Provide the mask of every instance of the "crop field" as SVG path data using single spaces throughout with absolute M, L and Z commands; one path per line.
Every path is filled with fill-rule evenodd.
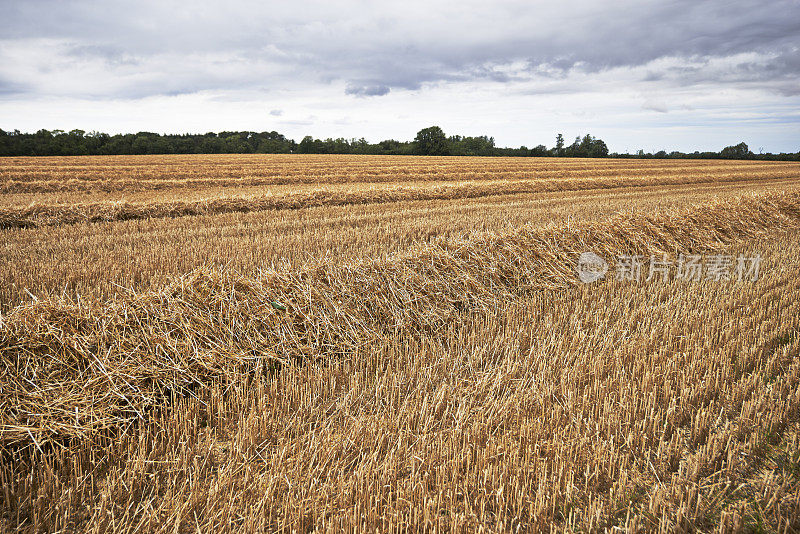
M 751 161 L 275 155 L 0 158 L 0 531 L 248 532 L 371 531 L 597 532 L 800 532 L 800 164 Z M 607 261 L 605 276 L 588 282 L 578 264 L 588 251 Z

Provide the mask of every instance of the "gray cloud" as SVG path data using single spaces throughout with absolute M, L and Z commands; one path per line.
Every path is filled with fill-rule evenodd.
M 771 136 L 772 142 L 798 138 L 800 82 L 800 2 L 796 0 L 567 0 L 534 4 L 526 0 L 444 2 L 411 0 L 398 4 L 347 0 L 335 3 L 313 0 L 270 4 L 255 0 L 229 0 L 223 7 L 211 0 L 196 0 L 190 9 L 175 0 L 140 0 L 132 10 L 106 0 L 0 1 L 0 116 L 6 128 L 39 127 L 56 116 L 72 129 L 152 129 L 156 123 L 166 130 L 255 129 L 276 121 L 288 135 L 413 137 L 420 116 L 455 133 L 496 133 L 499 143 L 532 145 L 549 139 L 555 130 L 570 136 L 589 131 L 612 142 L 640 144 L 644 129 L 654 134 L 653 147 L 664 147 L 668 137 L 676 148 L 691 135 L 693 149 L 719 136 L 723 147 L 735 124 L 751 124 L 752 136 Z M 536 140 L 537 129 L 547 134 Z
M 345 94 L 361 97 L 378 96 L 384 96 L 390 92 L 390 88 L 385 85 L 354 85 L 350 84 L 345 90 Z
M 109 66 L 132 65 L 137 65 L 139 62 L 133 57 L 128 55 L 121 49 L 115 46 L 87 44 L 73 45 L 65 47 L 63 54 L 67 58 L 71 57 L 80 60 L 85 60 L 100 59 L 106 62 Z
M 797 96 L 800 95 L 800 83 L 794 82 L 787 82 L 785 83 L 778 83 L 772 86 L 772 91 L 773 90 L 782 96 L 787 97 Z
M 27 93 L 30 89 L 26 85 L 7 79 L 0 75 L 0 96 L 7 95 L 18 95 Z
M 667 113 L 669 110 L 667 106 L 662 103 L 653 101 L 647 101 L 642 105 L 642 109 L 646 110 L 653 111 L 660 113 Z
M 178 3 L 142 1 L 135 10 L 121 10 L 106 1 L 43 1 L 10 3 L 0 24 L 0 69 L 7 80 L 34 93 L 84 95 L 129 98 L 230 89 L 270 89 L 346 82 L 346 95 L 381 96 L 392 90 L 417 90 L 427 84 L 476 82 L 514 83 L 529 80 L 563 79 L 574 73 L 593 74 L 611 69 L 647 67 L 644 81 L 685 86 L 709 82 L 774 84 L 773 90 L 786 95 L 788 81 L 796 77 L 800 44 L 800 3 L 790 0 L 759 2 L 753 0 L 709 1 L 686 0 L 600 3 L 583 0 L 543 6 L 514 1 L 498 4 L 466 3 L 457 10 L 413 2 L 389 8 L 353 3 L 334 6 L 313 2 L 274 7 L 252 2 L 228 2 L 224 11 L 205 1 L 191 11 Z M 753 55 L 745 61 L 706 71 L 696 64 L 743 54 Z M 666 58 L 674 60 L 667 66 L 650 65 Z M 26 61 L 32 69 L 17 68 L 17 63 Z M 75 83 L 55 82 L 74 75 Z

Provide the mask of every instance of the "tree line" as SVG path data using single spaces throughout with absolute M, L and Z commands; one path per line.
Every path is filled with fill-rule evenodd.
M 612 157 L 620 158 L 643 159 L 726 159 L 749 160 L 786 161 L 800 161 L 800 151 L 797 153 L 755 153 L 751 151 L 746 143 L 742 142 L 736 145 L 725 147 L 720 152 L 706 151 L 702 152 L 698 151 L 687 153 L 677 151 L 667 152 L 663 150 L 653 153 L 648 153 L 640 150 L 633 154 L 612 154 Z
M 149 132 L 111 135 L 99 132 L 48 130 L 40 130 L 35 133 L 7 132 L 0 128 L 0 156 L 130 155 L 143 154 L 196 154 L 269 153 L 398 155 L 481 156 L 629 158 L 767 159 L 799 161 L 800 154 L 754 154 L 745 143 L 727 147 L 718 152 L 697 152 L 689 153 L 660 151 L 652 154 L 641 150 L 634 154 L 610 153 L 605 142 L 588 134 L 576 137 L 572 144 L 567 145 L 562 134 L 556 136 L 555 144 L 551 149 L 541 144 L 532 148 L 522 146 L 518 148 L 496 147 L 494 137 L 476 136 L 446 135 L 440 127 L 433 126 L 420 130 L 413 141 L 385 140 L 372 144 L 363 138 L 355 139 L 336 138 L 316 139 L 308 135 L 298 143 L 277 132 L 228 131 L 199 134 L 161 134 Z

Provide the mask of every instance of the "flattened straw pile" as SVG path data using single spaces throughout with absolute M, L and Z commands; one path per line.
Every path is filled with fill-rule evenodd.
M 653 180 L 609 176 L 605 177 L 570 178 L 562 180 L 540 179 L 510 180 L 484 183 L 477 181 L 431 186 L 384 186 L 372 189 L 340 190 L 321 190 L 298 193 L 270 195 L 246 198 L 219 198 L 191 201 L 150 202 L 145 204 L 122 201 L 63 205 L 59 204 L 0 208 L 0 229 L 54 226 L 69 224 L 207 215 L 275 210 L 287 210 L 323 206 L 335 206 L 419 200 L 439 200 L 475 198 L 502 195 L 615 188 L 620 187 L 645 187 L 655 185 Z M 727 176 L 662 176 L 657 179 L 660 186 L 696 183 L 719 183 L 740 181 L 744 178 L 735 174 Z
M 652 254 L 715 250 L 732 243 L 774 231 L 800 228 L 800 193 L 780 193 L 707 204 L 692 211 L 672 212 L 651 217 L 622 213 L 605 223 L 533 230 L 525 228 L 503 235 L 485 235 L 419 245 L 404 254 L 378 260 L 322 265 L 297 271 L 271 271 L 254 278 L 213 270 L 198 270 L 178 279 L 161 291 L 129 296 L 100 306 L 63 302 L 42 302 L 13 309 L 0 328 L 0 446 L 23 446 L 67 438 L 79 438 L 139 417 L 174 394 L 184 394 L 199 385 L 290 361 L 342 355 L 365 349 L 397 330 L 408 332 L 436 331 L 464 309 L 490 310 L 504 301 L 532 291 L 566 287 L 575 282 L 575 256 L 589 249 L 607 257 L 622 253 Z

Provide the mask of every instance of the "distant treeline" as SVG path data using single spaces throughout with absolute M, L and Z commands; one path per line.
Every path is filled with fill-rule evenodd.
M 641 150 L 634 154 L 610 153 L 605 142 L 588 134 L 567 145 L 562 135 L 557 134 L 555 146 L 549 148 L 545 146 L 511 148 L 497 147 L 493 137 L 485 136 L 474 137 L 455 135 L 447 136 L 437 125 L 419 131 L 413 141 L 384 140 L 377 143 L 370 143 L 364 139 L 329 138 L 322 140 L 307 136 L 298 143 L 277 132 L 260 132 L 238 131 L 198 134 L 160 134 L 148 132 L 111 135 L 104 133 L 79 130 L 40 130 L 36 133 L 6 132 L 0 128 L 0 156 L 130 155 L 147 154 L 202 154 L 267 153 L 405 155 L 513 156 L 528 157 L 591 157 L 689 159 L 746 159 L 800 161 L 800 153 L 754 154 L 745 143 L 727 147 L 718 152 L 697 152 L 689 153 L 660 151 L 652 154 Z

